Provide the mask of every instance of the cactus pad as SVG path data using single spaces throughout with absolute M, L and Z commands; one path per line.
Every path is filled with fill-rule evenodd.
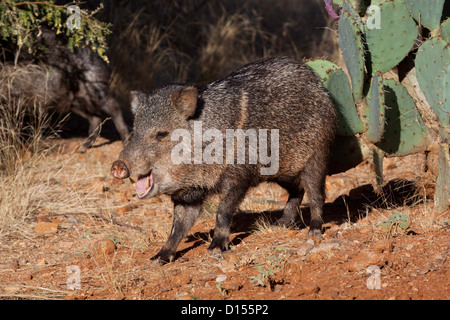
M 373 66 L 373 70 L 379 70 L 384 73 L 396 66 L 406 57 L 413 46 L 418 35 L 418 27 L 414 20 L 411 16 L 403 0 L 394 0 L 380 3 L 380 9 L 381 29 L 371 29 L 367 28 L 366 33 L 366 40 L 368 48 L 370 52 Z
M 385 117 L 385 100 L 383 90 L 383 81 L 381 72 L 377 71 L 374 75 L 370 89 L 368 98 L 369 104 L 369 109 L 367 115 L 367 137 L 370 142 L 375 143 L 379 142 L 382 138 L 384 131 Z
M 370 170 L 373 178 L 373 183 L 372 183 L 374 190 L 377 194 L 381 194 L 382 193 L 383 181 L 383 163 L 384 155 L 380 152 L 376 152 L 378 151 L 372 148 L 369 151 L 369 159 L 368 157 Z
M 440 32 L 445 41 L 448 41 L 446 42 L 450 43 L 450 18 L 449 18 L 441 24 L 441 28 Z
M 360 31 L 358 26 L 361 22 L 354 19 L 360 19 L 356 13 L 350 13 L 349 10 L 344 10 L 341 15 L 338 26 L 339 30 L 339 42 L 341 49 L 343 58 L 351 78 L 353 96 L 356 102 L 360 102 L 363 97 L 364 73 L 364 49 Z M 348 9 L 353 10 L 349 6 Z
M 347 75 L 336 65 L 325 60 L 316 60 L 305 63 L 315 71 L 322 80 L 324 87 L 329 91 L 330 95 L 334 102 L 337 112 L 339 120 L 339 124 L 338 133 L 341 135 L 352 135 L 363 132 L 365 129 L 363 122 L 359 118 L 353 98 Z
M 390 79 L 384 81 L 385 102 L 386 106 L 385 115 L 386 120 L 385 131 L 383 139 L 376 145 L 381 149 L 388 154 L 398 156 L 402 156 L 423 151 L 429 143 L 428 138 L 428 131 L 412 98 L 408 93 L 405 87 L 394 80 Z
M 420 87 L 424 94 L 428 102 L 440 121 L 442 126 L 449 126 L 450 116 L 450 86 L 449 82 L 450 78 L 449 74 L 450 70 L 450 46 L 442 37 L 438 36 L 426 41 L 419 49 L 417 54 L 415 63 L 418 82 Z
M 432 30 L 438 28 L 439 26 L 445 1 L 446 0 L 404 0 L 407 6 L 411 12 L 416 21 L 420 22 L 420 24 Z
M 444 143 L 439 144 L 438 163 L 438 176 L 436 182 L 435 205 L 438 211 L 439 212 L 443 212 L 448 208 L 450 197 L 450 160 L 449 149 L 448 144 Z

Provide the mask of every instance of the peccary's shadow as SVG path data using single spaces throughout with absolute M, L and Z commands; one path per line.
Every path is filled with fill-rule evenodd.
M 402 179 L 396 179 L 388 182 L 383 188 L 381 194 L 377 194 L 374 190 L 371 184 L 362 185 L 350 191 L 348 195 L 342 195 L 332 202 L 324 204 L 324 224 L 332 222 L 339 225 L 349 221 L 355 222 L 366 216 L 368 212 L 367 208 L 384 208 L 384 209 L 415 204 L 424 199 L 419 195 L 416 185 L 413 181 Z M 270 225 L 276 225 L 277 221 L 282 215 L 283 210 L 273 210 L 269 211 L 258 212 L 250 211 L 240 211 L 235 214 L 232 221 L 230 237 L 230 245 L 234 246 L 239 244 L 256 230 L 256 222 L 262 218 Z M 206 232 L 197 232 L 188 236 L 184 243 L 194 242 L 191 246 L 177 252 L 176 259 L 182 256 L 187 252 L 205 243 L 209 244 L 209 242 L 213 236 L 215 230 L 211 229 Z M 301 205 L 301 213 L 296 222 L 296 227 L 300 229 L 308 228 L 310 219 L 310 211 L 307 203 Z

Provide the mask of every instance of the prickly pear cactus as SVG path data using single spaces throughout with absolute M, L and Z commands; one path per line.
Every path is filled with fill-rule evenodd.
M 339 42 L 344 60 L 351 78 L 352 90 L 355 101 L 357 102 L 361 101 L 363 97 L 364 75 L 364 48 L 360 30 L 358 25 L 362 21 L 356 21 L 357 14 L 354 12 L 349 12 L 348 10 L 344 10 L 341 15 L 339 22 Z
M 378 14 L 378 19 L 380 19 L 379 28 L 367 28 L 366 33 L 366 38 L 367 46 L 370 52 L 373 70 L 379 70 L 384 73 L 398 65 L 406 56 L 412 48 L 418 35 L 418 26 L 410 15 L 408 10 L 403 0 L 381 2 L 379 6 L 379 11 L 373 11 L 369 14 L 368 19 L 375 19 L 374 14 Z
M 448 80 L 450 61 L 450 46 L 448 42 L 444 40 L 441 36 L 437 36 L 428 40 L 419 48 L 415 62 L 417 76 L 420 87 L 432 109 L 436 114 L 443 126 L 450 126 L 450 100 L 445 100 L 444 95 L 449 96 L 450 86 Z
M 370 142 L 375 143 L 379 142 L 383 136 L 385 124 L 385 107 L 386 109 L 385 101 L 383 81 L 381 72 L 377 71 L 374 75 L 368 97 L 367 95 L 368 103 L 367 122 L 368 124 L 367 137 Z
M 430 143 L 428 139 L 428 130 L 424 123 L 414 102 L 404 86 L 398 82 L 392 79 L 384 80 L 386 111 L 385 115 L 386 125 L 382 140 L 375 145 L 389 155 L 402 156 L 419 152 L 424 151 Z
M 335 8 L 331 5 L 331 0 L 326 0 L 328 12 L 333 12 L 333 18 L 338 21 L 339 42 L 348 75 L 338 66 L 325 60 L 310 61 L 306 63 L 319 75 L 334 101 L 339 115 L 339 136 L 332 151 L 330 173 L 343 172 L 367 158 L 373 171 L 375 190 L 381 191 L 383 182 L 382 165 L 384 157 L 403 156 L 428 150 L 436 136 L 436 122 L 439 128 L 439 153 L 439 160 L 436 193 L 436 207 L 441 211 L 448 209 L 450 197 L 450 159 L 449 152 L 450 128 L 450 18 L 443 16 L 444 0 L 333 0 Z M 423 120 L 420 113 L 424 106 L 436 115 L 433 126 Z M 340 15 L 334 12 L 337 5 L 341 6 Z
M 450 18 L 449 18 L 441 24 L 440 31 L 441 35 L 446 42 L 450 43 Z
M 425 26 L 431 30 L 439 27 L 440 22 L 445 0 L 406 0 L 405 2 L 407 6 L 411 12 L 415 20 L 419 22 L 421 25 Z
M 326 60 L 319 60 L 309 61 L 306 64 L 312 68 L 318 75 L 324 86 L 329 92 L 331 97 L 335 103 L 338 115 L 339 124 L 338 131 L 340 135 L 349 136 L 365 131 L 365 127 L 358 115 L 353 98 L 347 75 L 343 72 L 341 68 L 335 64 Z

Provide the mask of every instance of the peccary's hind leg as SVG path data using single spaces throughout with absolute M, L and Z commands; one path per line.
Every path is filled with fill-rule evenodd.
M 219 204 L 217 213 L 216 224 L 213 238 L 208 250 L 221 251 L 227 251 L 229 248 L 229 239 L 231 220 L 239 205 L 245 196 L 248 189 L 248 186 L 238 185 L 230 186 L 225 190 L 225 196 Z
M 285 207 L 283 213 L 282 217 L 278 220 L 278 224 L 285 226 L 291 226 L 295 225 L 295 222 L 298 215 L 299 205 L 300 207 L 304 194 L 304 190 L 302 189 L 297 191 L 289 193 L 289 197 Z
M 311 217 L 309 235 L 313 237 L 321 236 L 323 218 L 323 208 L 325 200 L 325 194 L 324 190 L 326 173 L 326 169 L 325 162 L 321 161 L 317 161 L 317 159 L 311 159 L 307 166 L 306 166 L 302 175 L 302 183 L 304 188 L 308 195 L 310 206 Z
M 195 222 L 197 218 L 202 207 L 201 203 L 193 205 L 179 204 L 175 204 L 173 220 L 173 223 L 170 236 L 158 254 L 151 258 L 153 260 L 159 259 L 163 263 L 167 263 L 173 261 L 176 253 L 176 250 L 180 242 L 187 234 Z

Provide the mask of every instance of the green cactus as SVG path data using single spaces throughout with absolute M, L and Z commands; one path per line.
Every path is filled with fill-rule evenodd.
M 449 204 L 450 196 L 450 164 L 449 147 L 447 143 L 442 143 L 439 145 L 438 162 L 438 170 L 439 174 L 437 178 L 436 184 L 436 188 L 435 205 L 438 211 L 442 212 L 446 210 Z
M 339 66 L 332 62 L 327 60 L 319 59 L 315 59 L 317 60 L 310 60 L 306 62 L 306 66 L 307 65 L 314 70 L 314 71 L 322 81 L 326 78 L 327 78 L 330 72 L 334 70 L 339 70 L 340 68 Z
M 385 101 L 386 107 L 385 117 L 386 121 L 384 135 L 380 142 L 376 144 L 383 151 L 388 154 L 398 156 L 402 156 L 424 151 L 429 144 L 429 140 L 428 130 L 424 123 L 412 98 L 408 93 L 405 87 L 393 79 L 384 80 Z
M 446 42 L 450 43 L 450 18 L 446 20 L 441 24 L 440 33 Z
M 383 136 L 385 123 L 385 102 L 383 82 L 382 75 L 380 71 L 375 72 L 367 99 L 368 99 L 368 111 L 366 111 L 367 117 L 367 137 L 370 142 L 375 143 L 379 142 Z
M 369 164 L 373 178 L 373 183 L 372 183 L 374 190 L 377 194 L 381 194 L 382 193 L 383 181 L 383 162 L 384 156 L 382 152 L 378 152 L 375 148 L 370 148 L 369 153 Z
M 417 22 L 418 22 L 422 25 L 432 30 L 438 28 L 440 23 L 441 18 L 444 6 L 445 0 L 405 0 L 406 5 Z
M 359 118 L 353 98 L 347 75 L 342 71 L 340 67 L 326 60 L 319 60 L 309 61 L 306 64 L 312 68 L 318 75 L 321 79 L 325 88 L 329 91 L 331 97 L 335 104 L 339 120 L 339 126 L 338 131 L 340 135 L 346 135 L 344 136 L 352 135 L 363 132 L 366 129 L 363 123 Z
M 408 54 L 412 48 L 418 35 L 418 26 L 412 18 L 407 8 L 402 0 L 393 0 L 379 3 L 381 24 L 379 29 L 375 28 L 366 28 L 366 40 L 368 48 L 370 52 L 373 70 L 380 70 L 383 74 L 398 65 Z
M 450 46 L 441 36 L 437 36 L 428 40 L 419 48 L 415 62 L 417 77 L 420 88 L 423 92 L 428 102 L 441 123 L 444 127 L 449 126 L 450 116 L 450 98 L 448 100 L 450 88 L 449 82 L 450 62 Z
M 441 130 L 441 138 L 446 141 L 450 141 L 450 127 L 448 124 L 450 116 L 450 64 L 447 68 L 446 75 L 445 73 L 443 84 L 444 82 L 444 86 L 443 105 L 445 109 L 443 113 L 447 115 L 447 122 L 441 120 L 441 125 L 443 130 Z
M 341 14 L 338 25 L 339 31 L 339 41 L 343 57 L 351 79 L 353 96 L 356 102 L 360 102 L 363 97 L 364 75 L 364 49 L 360 31 L 358 25 L 360 21 L 356 22 L 355 18 L 360 20 L 359 16 L 354 12 L 350 13 L 349 10 L 345 10 Z M 353 10 L 350 6 L 350 10 Z
M 385 156 L 402 156 L 427 150 L 431 144 L 431 134 L 421 117 L 415 102 L 420 103 L 421 110 L 429 104 L 436 115 L 440 123 L 438 177 L 436 187 L 436 206 L 440 212 L 447 209 L 450 197 L 450 159 L 449 152 L 450 128 L 450 19 L 445 20 L 439 27 L 445 0 L 334 0 L 334 3 L 342 5 L 340 17 L 336 15 L 329 0 L 325 0 L 335 20 L 339 20 L 339 42 L 343 58 L 350 77 L 351 89 L 346 76 L 340 68 L 330 63 L 316 61 L 316 71 L 329 91 L 336 105 L 342 124 L 339 128 L 339 135 L 332 150 L 332 159 L 330 165 L 330 174 L 345 171 L 367 158 L 374 175 L 374 189 L 381 192 L 382 180 L 382 163 Z M 421 44 L 416 55 L 413 49 L 419 34 L 419 26 L 426 26 L 432 32 L 420 30 L 421 36 L 428 39 Z M 407 73 L 409 91 L 395 79 L 401 79 L 406 66 L 412 71 Z M 365 12 L 369 4 L 379 6 L 372 10 Z M 435 133 L 435 122 L 431 121 L 432 128 Z M 359 113 L 365 120 L 360 123 Z
M 356 23 L 360 32 L 364 33 L 365 29 L 365 26 L 362 21 L 358 13 L 356 8 L 355 3 L 351 3 L 348 1 L 344 1 L 342 5 L 342 11 L 348 11 L 351 16 Z M 354 0 L 358 2 L 360 1 L 356 0 Z

